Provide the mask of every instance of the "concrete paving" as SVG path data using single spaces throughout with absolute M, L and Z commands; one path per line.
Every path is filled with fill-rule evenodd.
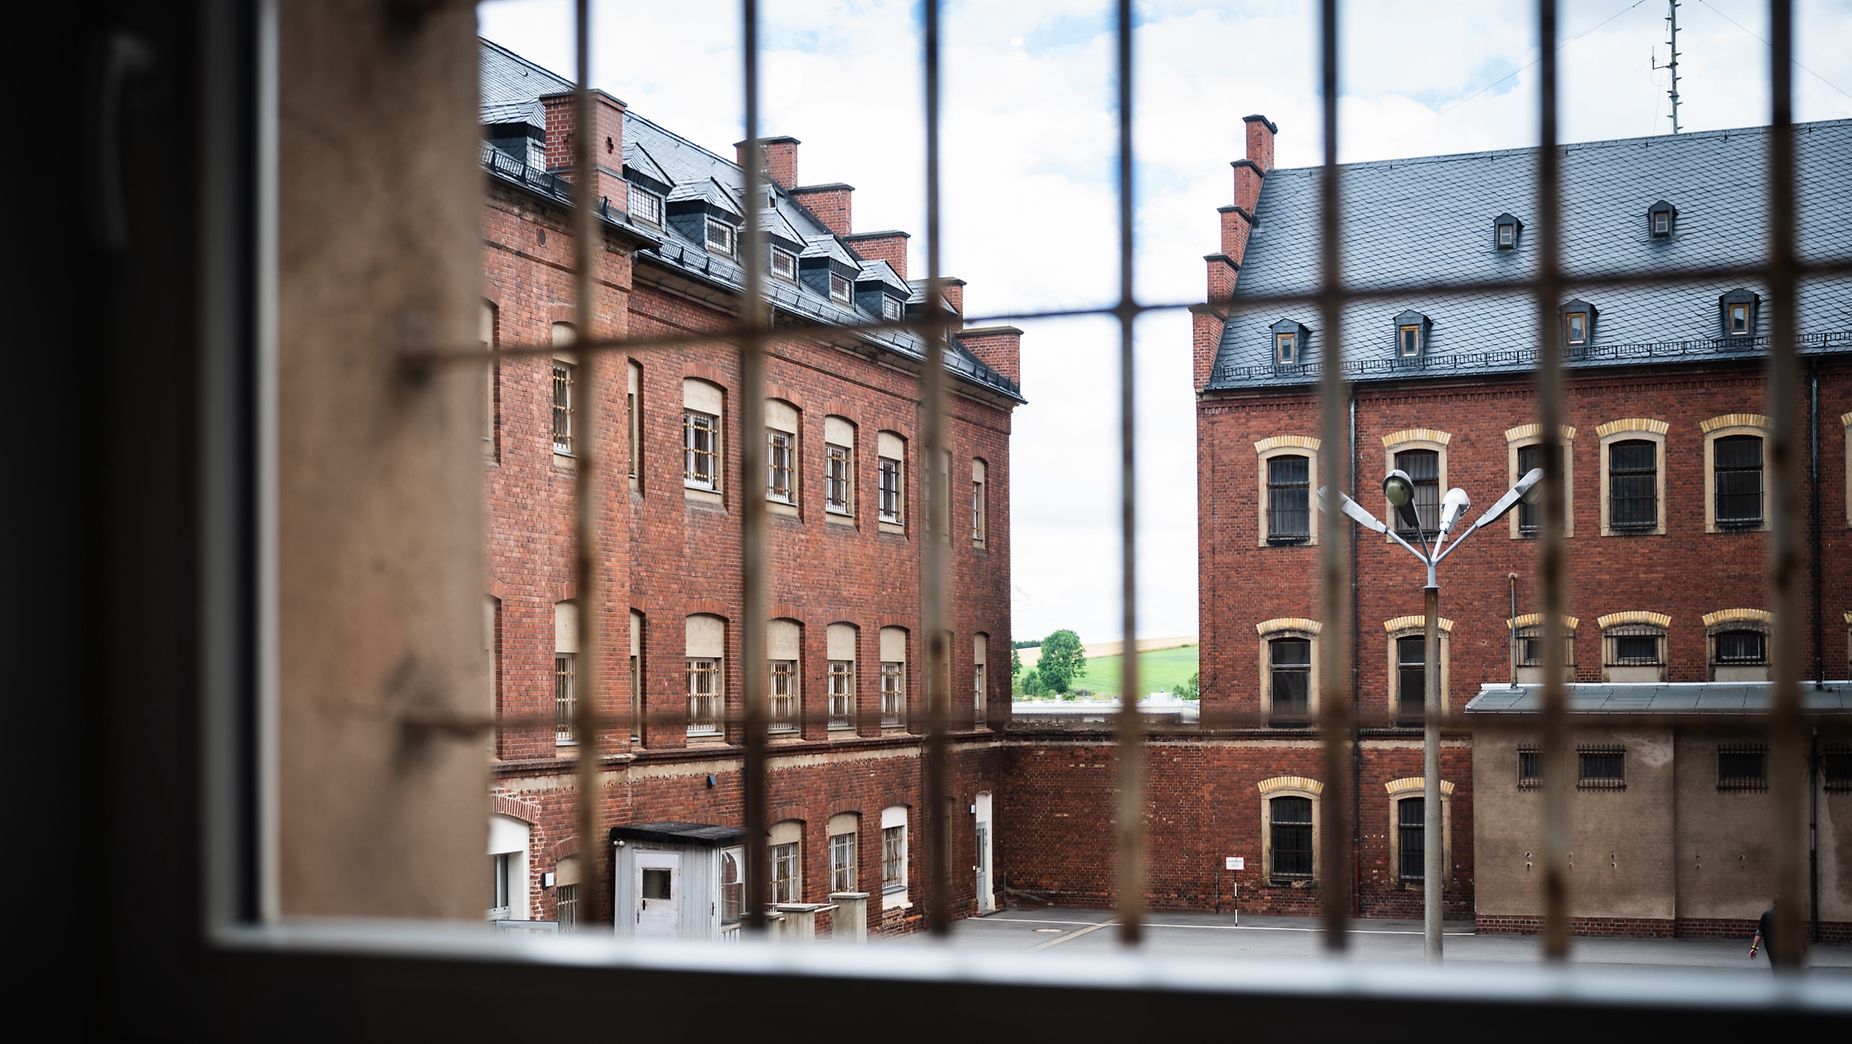
M 1323 932 L 1316 919 L 1272 916 L 1215 914 L 1158 911 L 1148 917 L 1145 949 L 1157 955 L 1238 959 L 1305 959 L 1322 955 Z M 1119 949 L 1113 912 L 1095 909 L 1057 908 L 1011 910 L 957 921 L 950 936 L 953 946 L 998 951 L 1071 953 L 1106 952 Z M 1771 974 L 1764 955 L 1747 959 L 1749 939 L 1623 939 L 1579 937 L 1572 940 L 1570 961 L 1577 964 L 1678 968 L 1733 968 L 1764 975 Z M 1533 936 L 1475 934 L 1470 921 L 1444 925 L 1443 949 L 1448 962 L 1524 964 L 1541 962 L 1540 940 Z M 1359 961 L 1423 962 L 1423 935 L 1420 921 L 1363 920 L 1352 922 L 1351 957 Z M 1809 948 L 1809 966 L 1831 974 L 1852 977 L 1852 945 L 1817 945 Z M 928 943 L 923 934 L 882 941 L 884 945 L 906 946 Z

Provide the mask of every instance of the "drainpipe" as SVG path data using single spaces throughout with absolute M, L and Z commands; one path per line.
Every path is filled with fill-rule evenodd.
M 1351 531 L 1350 564 L 1350 586 L 1351 608 L 1350 634 L 1352 707 L 1351 716 L 1352 778 L 1351 782 L 1352 812 L 1351 866 L 1353 871 L 1352 894 L 1352 916 L 1361 918 L 1361 803 L 1360 662 L 1359 644 L 1360 626 L 1357 531 Z M 1353 389 L 1348 395 L 1350 472 L 1353 488 L 1357 488 L 1357 442 L 1356 397 Z
M 1811 732 L 1808 766 L 1809 796 L 1809 880 L 1810 896 L 1809 917 L 1811 941 L 1817 944 L 1820 940 L 1819 913 L 1819 884 L 1817 838 L 1819 778 L 1819 732 L 1816 726 Z
M 1812 636 L 1816 683 L 1823 684 L 1825 680 L 1824 655 L 1821 529 L 1821 509 L 1819 464 L 1818 369 L 1817 359 L 1809 361 L 1809 403 L 1808 422 L 1810 441 L 1810 482 L 1809 480 L 1812 607 Z
M 1518 686 L 1518 667 L 1516 662 L 1517 640 L 1515 632 L 1516 604 L 1516 586 L 1519 574 L 1511 571 L 1508 575 L 1510 606 L 1508 619 L 1510 666 L 1510 683 L 1513 690 Z

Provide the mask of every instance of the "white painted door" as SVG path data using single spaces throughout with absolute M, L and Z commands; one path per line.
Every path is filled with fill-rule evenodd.
M 679 853 L 639 851 L 636 856 L 636 935 L 643 936 L 673 937 L 680 933 L 679 907 L 682 893 L 681 857 Z
M 992 854 L 991 835 L 991 795 L 987 792 L 978 794 L 975 804 L 976 824 L 975 837 L 976 859 L 976 885 L 977 909 L 980 914 L 995 912 L 994 894 L 991 881 Z

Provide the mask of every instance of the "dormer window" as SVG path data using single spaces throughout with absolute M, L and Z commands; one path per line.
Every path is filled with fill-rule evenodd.
M 770 266 L 773 276 L 789 281 L 795 281 L 797 277 L 797 255 L 791 251 L 774 246 L 771 249 L 771 262 Z
M 1432 321 L 1422 313 L 1410 310 L 1402 313 L 1396 317 L 1396 356 L 1401 359 L 1420 359 L 1425 351 Z
M 708 215 L 705 222 L 705 236 L 707 248 L 711 251 L 731 257 L 736 255 L 737 231 L 732 225 L 717 217 Z
M 1750 337 L 1755 335 L 1759 308 L 1759 295 L 1751 291 L 1739 289 L 1721 295 L 1720 302 L 1721 337 Z
M 882 300 L 882 312 L 884 319 L 895 321 L 901 320 L 902 314 L 902 304 L 899 299 L 883 295 Z
M 1649 209 L 1649 232 L 1653 239 L 1669 239 L 1674 229 L 1677 211 L 1673 205 L 1663 199 L 1654 203 Z
M 1523 225 L 1517 218 L 1509 213 L 1502 213 L 1495 220 L 1495 234 L 1494 241 L 1496 250 L 1505 251 L 1514 250 Z
M 852 301 L 852 285 L 849 279 L 833 272 L 829 276 L 829 295 L 831 299 L 839 303 L 848 304 Z
M 1592 304 L 1578 299 L 1566 303 L 1562 309 L 1562 323 L 1565 344 L 1572 347 L 1587 346 L 1593 342 L 1595 322 L 1597 311 Z
M 1273 359 L 1277 366 L 1292 366 L 1301 364 L 1309 330 L 1302 324 L 1292 320 L 1283 319 L 1271 325 Z
M 660 227 L 663 218 L 664 198 L 659 194 L 632 183 L 629 187 L 630 213 L 633 218 L 648 224 Z

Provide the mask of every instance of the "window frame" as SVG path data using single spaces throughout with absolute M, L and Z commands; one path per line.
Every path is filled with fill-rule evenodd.
M 554 457 L 570 460 L 574 456 L 576 431 L 577 409 L 575 392 L 577 366 L 571 360 L 556 353 L 551 362 L 551 444 Z
M 724 257 L 738 258 L 739 229 L 725 219 L 713 214 L 705 214 L 704 219 L 704 246 L 708 252 Z M 717 240 L 715 234 L 717 230 L 722 233 Z
M 1624 744 L 1578 744 L 1575 749 L 1577 764 L 1576 790 L 1581 791 L 1621 791 L 1626 789 L 1626 748 Z M 1606 770 L 1611 764 L 1614 769 L 1614 774 L 1591 774 L 1591 768 Z
M 1280 729 L 1313 727 L 1319 707 L 1319 691 L 1320 673 L 1318 641 L 1323 628 L 1321 622 L 1304 618 L 1284 617 L 1263 621 L 1255 626 L 1258 638 L 1257 655 L 1259 674 L 1258 691 L 1261 698 L 1261 712 L 1267 719 L 1267 727 Z M 1301 640 L 1307 642 L 1309 661 L 1306 666 L 1306 709 L 1302 715 L 1276 717 L 1274 707 L 1274 687 L 1276 667 L 1273 662 L 1274 642 L 1282 640 Z
M 794 252 L 772 244 L 769 248 L 770 253 L 769 274 L 785 282 L 794 283 L 798 282 L 798 255 Z
M 647 188 L 634 181 L 629 181 L 627 190 L 630 202 L 629 213 L 633 219 L 657 228 L 663 227 L 666 207 L 666 199 L 664 195 Z M 639 212 L 638 201 L 644 201 L 649 205 Z
M 1410 799 L 1426 800 L 1423 778 L 1418 776 L 1393 780 L 1384 785 L 1388 800 L 1389 877 L 1394 885 L 1405 890 L 1419 890 L 1424 886 L 1425 862 L 1422 866 L 1422 879 L 1411 879 L 1402 874 L 1403 850 L 1401 806 Z M 1441 779 L 1440 784 L 1442 842 L 1442 867 L 1448 879 L 1442 886 L 1447 891 L 1453 891 L 1452 836 L 1452 800 L 1456 787 L 1451 780 Z M 1425 845 L 1430 842 L 1425 836 L 1425 818 L 1422 818 L 1423 856 L 1425 860 Z
M 1316 884 L 1318 877 L 1320 848 L 1319 829 L 1322 784 L 1310 779 L 1292 779 L 1284 785 L 1268 788 L 1275 780 L 1265 780 L 1260 783 L 1262 796 L 1261 805 L 1262 873 L 1267 884 L 1278 887 L 1308 887 Z M 1278 863 L 1280 854 L 1279 831 L 1282 826 L 1290 826 L 1296 833 L 1303 828 L 1305 834 L 1304 852 L 1309 862 L 1304 872 L 1279 870 Z M 1283 801 L 1306 801 L 1306 821 L 1283 823 L 1276 817 L 1276 803 Z
M 859 861 L 858 857 L 859 829 L 829 833 L 826 842 L 829 861 L 830 889 L 832 894 L 857 891 L 859 883 Z
M 1768 448 L 1772 435 L 1767 416 L 1753 413 L 1733 413 L 1710 418 L 1700 424 L 1703 440 L 1704 520 L 1706 533 L 1769 532 L 1772 523 L 1768 490 Z M 1760 440 L 1759 452 L 1760 462 L 1754 470 L 1760 475 L 1760 517 L 1753 521 L 1726 521 L 1721 519 L 1718 504 L 1722 484 L 1719 480 L 1719 445 L 1724 439 L 1755 438 Z
M 1600 480 L 1600 534 L 1605 537 L 1640 537 L 1666 534 L 1667 511 L 1666 488 L 1668 462 L 1666 443 L 1669 426 L 1664 421 L 1646 418 L 1629 418 L 1604 424 L 1598 427 Z M 1613 479 L 1612 450 L 1616 444 L 1634 441 L 1653 443 L 1654 449 L 1655 471 L 1654 479 L 1655 521 L 1651 526 L 1617 528 L 1613 523 Z
M 794 433 L 767 426 L 765 430 L 767 479 L 766 492 L 767 500 L 777 505 L 798 507 L 797 472 L 798 436 Z
M 1274 334 L 1274 352 L 1276 365 L 1297 365 L 1297 331 L 1281 331 Z
M 834 271 L 827 272 L 828 286 L 827 296 L 832 302 L 853 307 L 854 299 L 854 293 L 853 280 Z
M 1425 643 L 1425 619 L 1421 616 L 1404 616 L 1385 621 L 1384 627 L 1387 640 L 1387 712 L 1398 728 L 1420 727 L 1425 719 L 1425 687 L 1421 699 L 1422 714 L 1414 717 L 1404 715 L 1401 697 L 1401 671 L 1404 666 L 1400 642 L 1413 637 Z M 1451 618 L 1439 617 L 1440 680 L 1440 709 L 1444 715 L 1451 709 L 1450 688 L 1451 632 L 1455 622 Z M 1425 644 L 1422 644 L 1423 668 L 1425 672 Z
M 903 805 L 884 807 L 881 814 L 882 871 L 881 884 L 881 910 L 910 908 L 910 807 Z
M 1258 547 L 1314 547 L 1318 545 L 1318 527 L 1314 520 L 1315 510 L 1312 491 L 1319 487 L 1319 449 L 1321 442 L 1318 438 L 1298 435 L 1277 435 L 1256 441 L 1257 517 Z M 1272 531 L 1272 498 L 1274 486 L 1271 480 L 1272 460 L 1297 455 L 1306 459 L 1307 476 L 1305 484 L 1306 506 L 1306 532 L 1303 537 L 1295 536 L 1277 537 Z
M 1596 621 L 1602 640 L 1602 681 L 1607 682 L 1665 682 L 1669 674 L 1669 638 L 1670 616 L 1640 610 L 1605 615 Z M 1620 652 L 1620 640 L 1650 637 L 1656 640 L 1655 662 L 1640 661 L 1638 657 L 1626 658 L 1637 662 L 1624 662 Z M 1649 674 L 1649 668 L 1654 677 L 1635 676 Z M 1626 672 L 1617 678 L 1616 672 Z
M 720 419 L 715 415 L 685 407 L 683 411 L 684 457 L 684 489 L 718 494 L 721 490 L 722 455 Z M 698 463 L 704 459 L 707 463 L 708 474 L 701 475 Z M 705 431 L 707 445 L 705 449 L 697 444 Z
M 988 548 L 988 528 L 987 524 L 988 508 L 987 498 L 988 484 L 988 463 L 982 458 L 972 458 L 972 517 L 971 540 L 973 548 L 983 550 Z
M 1563 472 L 1561 484 L 1563 496 L 1563 537 L 1568 538 L 1575 535 L 1575 460 L 1574 447 L 1577 428 L 1564 424 L 1559 430 L 1559 441 L 1563 454 Z M 1536 448 L 1540 467 L 1541 457 L 1541 426 L 1534 423 L 1517 425 L 1505 431 L 1508 448 L 1508 488 L 1514 485 L 1529 470 L 1522 467 L 1520 456 L 1527 449 Z M 1507 525 L 1509 538 L 1515 540 L 1537 540 L 1541 524 L 1541 505 L 1532 505 L 1521 501 L 1508 513 Z M 1527 507 L 1535 513 L 1536 524 L 1529 533 L 1521 522 Z
M 1766 743 L 1750 742 L 1719 743 L 1716 749 L 1716 788 L 1718 792 L 1766 792 L 1769 787 L 1768 758 L 1769 752 Z M 1753 773 L 1747 773 L 1741 770 L 1753 768 Z
M 1381 437 L 1384 447 L 1384 474 L 1399 468 L 1398 458 L 1401 454 L 1418 451 L 1430 451 L 1436 453 L 1437 470 L 1434 518 L 1437 528 L 1440 503 L 1449 487 L 1450 447 L 1453 433 L 1431 428 L 1409 428 L 1388 433 Z M 1388 502 L 1386 494 L 1379 494 L 1383 512 L 1380 516 L 1395 533 L 1418 545 L 1415 530 L 1405 528 L 1398 511 Z M 1382 539 L 1385 544 L 1393 544 L 1394 538 L 1386 534 Z M 1435 532 L 1423 526 L 1423 530 L 1431 541 Z

